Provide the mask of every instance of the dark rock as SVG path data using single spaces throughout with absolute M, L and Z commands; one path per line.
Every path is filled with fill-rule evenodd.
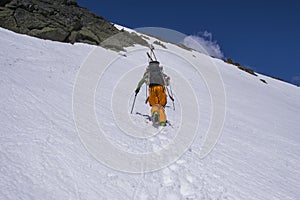
M 258 76 L 254 71 L 254 70 L 247 68 L 238 63 L 233 61 L 231 58 L 228 58 L 224 60 L 224 62 L 237 66 L 237 68 L 250 74 L 254 76 Z
M 114 25 L 107 21 L 103 17 L 98 16 L 86 9 L 78 6 L 76 0 L 1 0 L 0 5 L 0 26 L 13 31 L 44 39 L 47 39 L 57 41 L 73 43 L 80 42 L 96 45 L 104 44 L 107 46 L 113 46 L 125 45 L 117 49 L 122 49 L 123 47 L 136 42 L 140 44 L 148 45 L 147 42 L 137 35 L 133 36 L 132 34 L 126 33 L 127 35 L 123 35 L 121 40 L 118 45 L 108 45 L 110 42 L 102 43 L 112 36 L 121 32 Z M 130 38 L 123 38 L 127 36 Z
M 21 27 L 25 29 L 31 30 L 36 29 L 41 29 L 48 26 L 49 24 L 47 18 L 36 13 L 32 13 L 28 11 L 21 8 L 17 8 L 15 11 L 14 16 L 16 20 L 18 27 Z
M 12 9 L 16 9 L 18 6 L 18 1 L 16 0 L 11 0 L 12 1 L 8 1 L 6 4 L 2 5 L 5 6 L 7 8 Z
M 12 0 L 1 0 L 0 2 L 0 6 L 3 6 L 10 2 Z
M 64 4 L 69 5 L 77 5 L 77 4 L 76 0 L 64 0 Z
M 147 42 L 135 33 L 131 33 L 124 31 L 110 37 L 102 42 L 100 45 L 106 48 L 112 49 L 116 51 L 124 51 L 124 47 L 127 47 L 132 46 L 136 44 L 139 44 L 145 46 L 149 46 Z
M 100 43 L 100 41 L 98 37 L 89 29 L 85 27 L 83 27 L 77 34 L 77 38 L 76 38 L 78 41 L 92 44 L 96 44 L 96 45 Z
M 64 42 L 68 36 L 69 34 L 68 32 L 63 29 L 59 28 L 44 27 L 44 28 L 40 30 L 41 29 L 35 29 L 29 32 L 29 35 L 36 36 L 36 37 L 44 39 L 55 38 L 55 42 L 56 41 Z
M 264 82 L 263 83 L 267 84 L 267 83 L 264 79 L 260 79 L 260 81 Z
M 13 16 L 14 12 L 12 10 L 2 7 L 0 7 L 0 23 L 3 28 L 9 29 L 16 32 L 18 31 L 17 28 L 17 24 Z
M 72 32 L 71 33 L 69 37 L 68 36 L 68 41 L 72 44 L 74 44 L 77 40 L 78 42 L 77 38 L 78 40 L 78 32 L 74 31 Z

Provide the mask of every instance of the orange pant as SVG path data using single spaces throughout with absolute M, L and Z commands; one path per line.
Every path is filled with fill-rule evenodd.
M 167 121 L 166 116 L 164 109 L 164 107 L 158 104 L 154 105 L 153 105 L 151 109 L 151 115 L 153 115 L 153 113 L 157 111 L 159 115 L 159 121 L 160 123 L 163 122 L 165 123 Z
M 148 101 L 150 105 L 151 106 L 152 106 L 151 110 L 151 114 L 152 116 L 154 112 L 157 111 L 159 115 L 159 122 L 165 122 L 167 121 L 166 116 L 164 109 L 165 106 L 167 102 L 167 98 L 165 90 L 163 86 L 159 85 L 155 86 L 149 87 L 149 96 Z
M 148 101 L 151 107 L 152 105 L 158 104 L 164 107 L 165 106 L 167 102 L 167 98 L 166 93 L 164 87 L 160 85 L 155 85 L 157 86 L 153 86 L 149 87 L 149 96 Z

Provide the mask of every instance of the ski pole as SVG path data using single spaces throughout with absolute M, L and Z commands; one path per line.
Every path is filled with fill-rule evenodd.
M 146 97 L 145 104 L 147 104 L 149 99 L 148 92 L 148 88 L 146 83 Z
M 131 113 L 132 114 L 134 108 L 135 102 L 137 95 L 137 93 L 135 93 L 135 95 L 133 103 L 131 110 L 130 114 Z
M 171 84 L 169 84 L 172 97 L 173 97 L 173 92 L 172 91 Z M 174 97 L 173 99 L 173 104 L 174 112 L 175 110 Z
M 164 86 L 164 87 L 167 91 L 169 98 L 172 100 L 173 104 L 173 108 L 175 112 L 175 108 L 173 94 L 171 96 L 169 90 L 167 86 L 168 85 L 166 79 L 165 81 L 165 76 L 163 76 Z M 161 73 L 163 73 L 162 70 Z
M 173 103 L 173 109 L 175 110 L 174 98 L 171 96 L 169 91 L 168 87 L 165 87 L 167 91 L 168 95 L 169 96 Z
M 146 100 L 148 97 L 148 88 L 146 83 Z
M 171 97 L 169 90 L 167 86 L 166 88 L 168 95 L 172 101 L 173 103 L 173 109 L 175 110 L 174 100 L 173 95 Z

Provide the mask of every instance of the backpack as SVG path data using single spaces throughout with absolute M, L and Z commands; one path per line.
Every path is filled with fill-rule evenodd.
M 148 77 L 148 84 L 149 86 L 156 85 L 160 85 L 164 86 L 165 85 L 165 81 L 163 75 L 161 67 L 159 66 L 159 62 L 157 61 L 150 61 L 147 69 Z

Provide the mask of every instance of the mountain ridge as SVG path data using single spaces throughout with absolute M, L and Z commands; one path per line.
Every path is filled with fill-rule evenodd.
M 95 45 L 99 45 L 103 41 L 111 36 L 120 32 L 116 27 L 102 17 L 98 16 L 87 9 L 79 6 L 75 0 L 41 0 L 43 1 L 35 0 L 7 0 L 0 3 L 0 26 L 9 30 L 19 33 L 50 40 L 70 43 L 81 42 Z

